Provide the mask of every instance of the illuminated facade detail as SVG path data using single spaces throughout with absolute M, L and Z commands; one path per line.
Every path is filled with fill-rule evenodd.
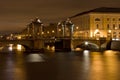
M 102 37 L 106 38 L 110 37 L 108 38 L 119 38 L 120 40 L 120 36 L 118 36 L 120 31 L 120 8 L 109 8 L 101 7 L 103 8 L 99 8 L 92 10 L 81 13 L 71 17 L 71 21 L 75 24 L 75 27 L 79 26 L 78 30 L 75 31 L 74 34 L 75 37 L 78 37 L 77 35 L 82 38 L 102 38 Z M 88 36 L 84 35 L 87 33 Z M 115 32 L 117 33 L 114 33 Z

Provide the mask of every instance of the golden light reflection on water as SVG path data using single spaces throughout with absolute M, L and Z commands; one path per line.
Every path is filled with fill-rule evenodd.
M 26 71 L 24 59 L 22 53 L 23 52 L 16 52 L 19 54 L 17 54 L 15 59 L 16 59 L 15 63 L 14 74 L 15 80 L 27 80 L 26 73 Z
M 102 71 L 105 71 L 104 68 L 103 64 L 104 65 L 102 58 L 102 57 L 99 53 L 95 52 L 94 53 L 90 53 L 92 54 L 90 66 L 89 77 L 90 80 L 102 80 L 104 77 L 104 72 Z
M 4 74 L 5 80 L 29 80 L 26 78 L 33 78 L 32 80 L 36 77 L 35 73 L 38 72 L 37 75 L 38 80 L 40 80 L 42 78 L 42 80 L 45 80 L 43 76 L 47 77 L 49 76 L 53 78 L 51 79 L 46 79 L 49 80 L 120 80 L 119 74 L 120 68 L 120 59 L 119 52 L 109 50 L 104 52 L 91 52 L 87 50 L 83 51 L 85 52 L 80 53 L 80 55 L 75 55 L 75 53 L 73 52 L 67 52 L 53 53 L 49 53 L 49 55 L 53 55 L 54 57 L 53 58 L 50 56 L 52 60 L 48 59 L 44 58 L 46 55 L 44 57 L 44 54 L 35 54 L 37 53 L 32 54 L 28 54 L 24 56 L 22 52 L 20 51 L 16 52 L 16 54 L 12 53 L 9 53 L 7 57 L 4 54 L 4 58 L 8 59 L 6 60 L 2 59 L 2 55 L 0 55 L 0 60 L 2 65 L 3 64 L 2 61 L 7 63 L 3 65 L 5 65 Z M 45 74 L 41 73 L 41 69 L 44 73 Z M 1 68 L 2 69 L 0 65 L 0 70 L 1 71 L 2 71 Z M 42 64 L 41 61 L 44 61 Z M 54 72 L 54 75 L 51 74 Z M 54 78 L 57 76 L 57 79 Z M 48 74 L 49 72 L 49 75 L 45 75 Z M 57 56 L 54 56 L 55 54 Z M 0 73 L 2 74 L 2 72 L 0 72 Z M 35 76 L 35 77 L 33 76 L 34 74 Z M 49 60 L 51 61 L 46 61 Z M 42 74 L 42 76 L 41 75 L 39 74 Z M 116 54 L 117 52 L 117 56 Z M 46 57 L 48 58 L 48 56 Z
M 35 54 L 29 54 L 27 57 L 27 61 L 30 62 L 45 62 L 44 55 L 43 54 L 39 54 L 35 53 L 37 54 L 33 53 Z
M 6 64 L 4 66 L 4 73 L 3 71 L 4 75 L 2 76 L 3 80 L 27 80 L 26 76 L 26 72 L 25 65 L 23 58 L 23 55 L 19 54 L 16 55 L 12 53 L 8 53 L 8 55 L 3 55 L 2 57 L 6 58 Z
M 92 80 L 118 80 L 120 79 L 116 76 L 119 76 L 118 71 L 119 67 L 118 56 L 114 54 L 116 53 L 113 51 L 106 51 L 102 54 L 104 55 L 100 55 L 103 53 L 97 55 L 93 55 L 91 59 L 92 59 L 91 62 L 89 74 L 89 79 Z

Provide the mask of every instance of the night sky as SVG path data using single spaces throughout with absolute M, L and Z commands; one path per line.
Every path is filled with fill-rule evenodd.
M 54 22 L 58 22 L 69 17 L 84 11 L 100 7 L 119 7 L 120 9 L 120 0 L 1 0 L 0 3 L 0 32 L 9 32 L 13 31 L 14 32 L 22 31 L 22 29 L 24 29 L 28 23 L 30 23 L 32 19 L 36 18 L 34 17 L 39 17 L 43 23 L 44 24 L 46 24 Z

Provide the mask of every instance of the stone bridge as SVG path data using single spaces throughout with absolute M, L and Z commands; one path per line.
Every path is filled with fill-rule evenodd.
M 39 49 L 43 48 L 44 44 L 43 46 L 44 42 L 43 41 L 45 40 L 41 39 L 31 40 L 33 39 L 29 40 L 31 39 L 27 40 L 29 39 L 23 39 L 21 40 L 0 40 L 0 46 L 5 46 L 9 44 L 14 44 L 15 45 L 19 44 L 23 46 L 24 46 L 25 49 Z
M 48 45 L 51 45 L 57 47 L 54 49 L 60 48 L 61 49 L 65 49 L 66 51 L 66 49 L 70 50 L 74 49 L 79 45 L 87 41 L 88 42 L 89 42 L 96 45 L 100 47 L 102 44 L 106 42 L 107 41 L 103 39 L 99 40 L 91 39 L 86 39 L 72 38 L 74 39 L 66 38 L 44 38 L 40 39 L 36 39 L 32 40 L 34 39 L 29 39 L 15 40 L 0 40 L 0 43 L 4 45 L 11 44 L 19 44 L 25 47 L 25 49 L 40 49 L 44 48 Z

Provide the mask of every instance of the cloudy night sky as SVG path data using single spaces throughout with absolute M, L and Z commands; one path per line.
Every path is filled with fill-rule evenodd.
M 14 31 L 12 32 L 22 31 L 30 21 L 36 17 L 39 17 L 43 23 L 44 24 L 46 24 L 54 22 L 58 22 L 69 17 L 84 11 L 89 10 L 100 7 L 116 7 L 120 8 L 120 0 L 1 0 L 0 3 L 0 32 L 9 32 Z

